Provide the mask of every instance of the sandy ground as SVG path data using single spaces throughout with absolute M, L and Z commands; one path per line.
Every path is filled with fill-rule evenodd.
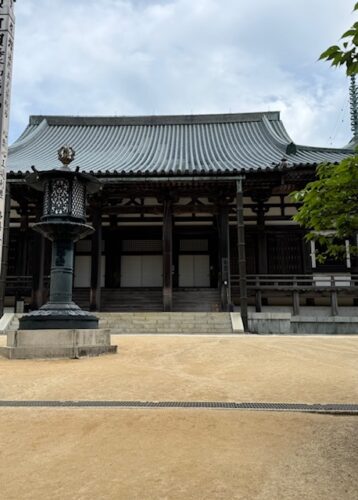
M 29 408 L 17 409 L 0 408 L 0 500 L 118 500 L 146 499 L 151 500 L 209 500 L 213 499 L 268 500 L 349 500 L 358 498 L 358 417 L 268 412 L 248 412 L 224 410 L 34 409 Z M 112 338 L 120 347 L 117 355 L 81 360 L 13 361 L 0 358 L 0 399 L 100 399 L 261 401 L 286 402 L 358 402 L 358 337 L 211 337 L 121 336 Z
M 356 417 L 340 417 L 313 415 L 223 411 L 149 410 L 0 410 L 1 443 L 0 456 L 0 498 L 8 500 L 42 499 L 51 500 L 149 499 L 192 500 L 224 499 L 293 500 L 352 500 L 357 498 L 358 484 L 358 444 L 357 439 L 358 421 Z
M 227 401 L 337 403 L 358 403 L 358 337 L 278 337 L 240 336 L 236 337 L 190 336 L 115 336 L 111 341 L 120 347 L 117 355 L 77 360 L 53 360 L 41 361 L 0 359 L 0 399 L 82 399 Z

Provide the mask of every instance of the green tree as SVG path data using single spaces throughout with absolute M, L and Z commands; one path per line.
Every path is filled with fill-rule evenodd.
M 345 159 L 339 165 L 325 164 L 318 166 L 316 173 L 317 179 L 309 184 L 302 190 L 291 195 L 295 202 L 303 203 L 293 219 L 308 230 L 307 239 L 318 241 L 321 249 L 316 257 L 323 262 L 328 256 L 336 258 L 343 257 L 346 251 L 345 244 L 346 239 L 351 240 L 351 253 L 358 255 L 357 237 L 358 229 L 358 152 Z M 333 67 L 345 66 L 347 75 L 356 75 L 358 71 L 358 21 L 349 30 L 342 35 L 341 46 L 337 45 L 331 46 L 319 56 L 321 60 L 331 61 Z M 354 7 L 354 11 L 358 11 L 358 1 Z
M 317 256 L 322 262 L 328 256 L 336 258 L 343 257 L 346 251 L 345 240 L 351 240 L 351 254 L 358 254 L 356 235 L 358 228 L 358 155 L 344 159 L 339 165 L 321 164 L 317 169 L 317 180 L 310 183 L 302 190 L 293 194 L 294 201 L 303 203 L 293 220 L 310 230 L 306 237 L 309 241 L 313 239 L 319 242 L 321 250 Z
M 345 66 L 347 76 L 358 74 L 358 56 L 357 52 L 358 40 L 358 21 L 351 28 L 342 35 L 341 40 L 341 45 L 334 45 L 330 47 L 320 55 L 320 60 L 330 61 L 333 67 Z M 353 11 L 358 11 L 358 1 L 354 7 Z

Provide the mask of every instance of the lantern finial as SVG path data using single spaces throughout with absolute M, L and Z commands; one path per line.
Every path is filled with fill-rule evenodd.
M 58 157 L 62 164 L 66 167 L 73 161 L 75 156 L 75 152 L 73 148 L 69 146 L 65 145 L 58 150 Z

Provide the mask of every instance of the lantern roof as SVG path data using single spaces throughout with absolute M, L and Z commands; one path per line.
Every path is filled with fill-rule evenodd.
M 80 172 L 78 166 L 75 171 L 71 170 L 70 164 L 75 158 L 75 150 L 70 146 L 64 145 L 58 151 L 58 160 L 62 163 L 61 167 L 49 170 L 38 171 L 33 165 L 32 167 L 33 173 L 27 174 L 26 176 L 27 184 L 37 190 L 42 191 L 44 190 L 46 182 L 50 179 L 57 179 L 61 178 L 65 179 L 76 180 L 81 184 L 83 184 L 86 188 L 87 193 L 94 193 L 101 189 L 101 182 L 94 176 L 84 172 Z

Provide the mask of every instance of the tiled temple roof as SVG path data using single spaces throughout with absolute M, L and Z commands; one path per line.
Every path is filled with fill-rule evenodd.
M 282 158 L 286 158 L 288 167 L 302 165 L 314 165 L 325 161 L 337 163 L 354 151 L 350 149 L 339 149 L 302 146 L 294 144 L 285 129 L 278 112 L 214 115 L 119 117 L 31 116 L 29 124 L 22 135 L 10 148 L 8 170 L 14 172 L 28 172 L 33 164 L 39 171 L 58 167 L 57 150 L 64 144 L 72 146 L 76 152 L 74 166 L 79 166 L 81 171 L 126 176 L 164 176 L 227 175 L 280 168 Z

